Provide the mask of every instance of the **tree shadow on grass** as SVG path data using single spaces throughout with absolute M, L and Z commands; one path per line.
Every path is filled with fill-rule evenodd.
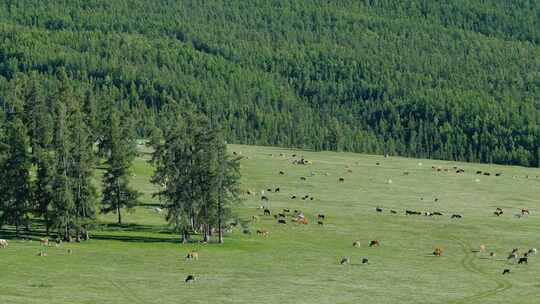
M 172 238 L 154 237 L 148 236 L 126 235 L 121 235 L 101 234 L 91 235 L 91 239 L 96 240 L 111 240 L 129 242 L 153 243 L 172 243 L 179 244 L 181 243 L 179 238 Z

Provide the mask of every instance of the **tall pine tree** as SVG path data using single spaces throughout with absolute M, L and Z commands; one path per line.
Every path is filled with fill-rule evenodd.
M 102 180 L 103 188 L 102 207 L 101 212 L 104 213 L 116 212 L 118 217 L 118 224 L 122 224 L 122 208 L 131 209 L 137 205 L 140 194 L 132 188 L 129 183 L 130 175 L 130 168 L 135 155 L 136 142 L 132 130 L 128 130 L 133 126 L 129 123 L 121 124 L 118 110 L 114 107 L 111 107 L 108 120 L 108 132 L 105 140 L 108 150 L 106 163 L 107 167 Z

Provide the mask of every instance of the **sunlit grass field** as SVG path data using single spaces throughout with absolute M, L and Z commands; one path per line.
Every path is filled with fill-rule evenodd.
M 115 225 L 116 214 L 101 215 L 89 241 L 47 247 L 48 257 L 38 257 L 40 242 L 12 239 L 12 229 L 0 231 L 0 238 L 9 238 L 10 246 L 0 250 L 0 303 L 246 303 L 537 303 L 540 295 L 540 256 L 530 258 L 528 266 L 509 263 L 505 259 L 512 248 L 527 249 L 540 246 L 540 171 L 536 169 L 364 155 L 348 153 L 312 152 L 276 148 L 232 145 L 228 150 L 242 154 L 242 189 L 256 194 L 244 194 L 236 212 L 241 219 L 249 220 L 255 214 L 260 220 L 250 225 L 251 234 L 244 234 L 239 226 L 227 235 L 224 244 L 180 244 L 178 236 L 170 233 L 163 216 L 153 210 L 160 203 L 150 195 L 154 189 L 149 180 L 153 170 L 146 162 L 148 153 L 137 159 L 133 169 L 133 184 L 142 194 L 143 204 L 131 213 L 124 213 L 125 226 Z M 263 204 L 276 214 L 285 208 L 304 211 L 309 221 L 309 225 L 299 225 L 288 220 L 286 225 L 280 224 L 257 208 Z M 443 216 L 405 216 L 405 210 L 441 212 Z M 199 251 L 198 261 L 187 261 L 183 258 L 191 248 Z M 444 249 L 444 256 L 436 257 L 431 254 L 436 246 Z M 195 275 L 196 282 L 185 284 L 183 279 L 189 274 Z M 254 233 L 259 229 L 269 230 L 269 236 L 265 238 Z M 312 164 L 298 165 L 291 162 L 302 157 Z M 324 225 L 317 225 L 316 215 L 325 213 Z M 370 240 L 380 240 L 381 247 L 368 248 Z M 521 208 L 528 208 L 531 215 L 518 218 Z M 342 256 L 350 257 L 350 265 L 339 265 Z M 499 218 L 493 213 L 498 206 L 505 211 Z M 491 176 L 477 175 L 478 170 L 490 172 Z M 451 214 L 461 214 L 463 219 L 450 219 Z M 512 269 L 510 275 L 501 275 L 504 268 Z M 486 246 L 486 253 L 478 252 L 482 243 Z M 457 174 L 454 167 L 465 169 L 465 173 Z M 260 201 L 263 189 L 268 202 Z M 312 196 L 315 200 L 301 200 L 304 195 Z M 352 247 L 353 241 L 360 241 L 360 248 Z M 268 192 L 269 189 L 281 188 L 279 193 Z M 361 264 L 362 258 L 369 258 L 369 264 Z M 384 212 L 375 212 L 376 207 L 382 208 Z

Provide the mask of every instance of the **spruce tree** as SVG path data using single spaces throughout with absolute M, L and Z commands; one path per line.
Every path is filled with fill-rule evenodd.
M 26 127 L 23 122 L 22 107 L 22 103 L 16 97 L 10 104 L 6 119 L 5 132 L 2 137 L 0 167 L 0 226 L 7 224 L 15 226 L 17 235 L 19 235 L 20 228 L 24 226 L 28 227 L 29 222 L 30 204 L 30 179 L 31 157 L 29 152 L 30 144 Z
M 71 183 L 75 209 L 75 221 L 74 223 L 77 237 L 87 240 L 89 238 L 88 225 L 95 219 L 96 199 L 96 189 L 92 183 L 93 169 L 92 165 L 94 161 L 92 145 L 89 129 L 85 122 L 85 117 L 79 104 L 75 103 L 73 112 L 71 118 L 71 140 L 72 142 L 70 154 L 72 163 L 70 169 L 69 178 L 73 181 Z
M 129 183 L 130 175 L 130 168 L 135 155 L 135 138 L 131 137 L 135 134 L 129 130 L 125 130 L 120 123 L 119 113 L 117 108 L 111 107 L 109 117 L 109 129 L 106 138 L 108 150 L 106 163 L 107 167 L 102 180 L 103 188 L 102 207 L 101 212 L 104 213 L 116 212 L 118 217 L 118 224 L 122 224 L 122 208 L 131 209 L 137 205 L 140 194 L 132 188 Z M 131 126 L 128 123 L 126 127 Z

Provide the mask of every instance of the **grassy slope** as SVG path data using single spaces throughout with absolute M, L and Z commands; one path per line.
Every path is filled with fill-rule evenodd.
M 37 257 L 39 243 L 12 240 L 9 248 L 0 250 L 0 303 L 317 303 L 529 303 L 540 294 L 540 285 L 536 280 L 540 271 L 540 257 L 533 258 L 528 266 L 508 266 L 503 258 L 512 247 L 540 247 L 538 194 L 540 189 L 539 171 L 535 169 L 468 164 L 456 164 L 467 171 L 462 175 L 431 170 L 432 164 L 452 168 L 455 163 L 351 154 L 299 152 L 314 163 L 307 166 L 292 165 L 290 161 L 291 150 L 245 146 L 232 146 L 231 151 L 240 151 L 248 158 L 243 161 L 243 188 L 258 191 L 271 187 L 281 187 L 281 193 L 268 193 L 271 210 L 286 208 L 305 210 L 312 222 L 315 214 L 322 212 L 328 215 L 325 226 L 278 225 L 264 216 L 252 229 L 265 228 L 271 232 L 267 239 L 234 231 L 223 245 L 179 245 L 173 235 L 165 233 L 164 220 L 147 205 L 124 217 L 131 225 L 120 228 L 108 224 L 114 222 L 115 215 L 101 217 L 102 226 L 94 232 L 94 240 L 81 244 L 64 244 L 61 248 L 49 247 L 49 257 Z M 153 190 L 148 181 L 151 170 L 141 159 L 135 165 L 134 181 L 139 190 L 145 192 L 144 203 L 156 202 L 148 194 Z M 258 196 L 247 196 L 239 212 L 244 218 L 261 212 L 254 208 L 260 204 Z M 430 210 L 446 213 L 443 217 L 408 217 L 402 214 L 405 209 Z M 499 255 L 494 260 L 472 252 L 482 243 Z M 187 262 L 182 258 L 191 247 L 200 249 L 200 261 Z M 477 169 L 505 173 L 502 177 L 479 177 L 474 173 Z M 531 217 L 519 219 L 511 216 L 522 207 L 528 207 L 532 213 Z M 435 246 L 444 246 L 446 255 L 438 259 L 429 255 Z M 315 196 L 315 201 L 290 200 L 290 194 Z M 185 285 L 182 280 L 188 274 L 194 274 L 200 279 L 194 284 Z M 351 257 L 352 265 L 340 266 L 337 261 L 343 254 Z M 506 214 L 499 219 L 491 214 L 496 207 L 505 208 Z M 381 240 L 381 248 L 367 248 L 367 242 L 373 239 Z M 464 214 L 463 220 L 451 220 L 447 213 Z M 513 274 L 504 277 L 499 274 L 506 267 L 512 267 Z M 361 257 L 369 257 L 371 264 L 367 266 L 358 265 Z M 363 247 L 356 249 L 352 247 L 353 240 L 360 240 Z M 375 214 L 375 206 L 385 207 L 384 214 Z M 302 182 L 299 176 L 309 176 L 312 171 L 315 175 Z M 398 209 L 399 215 L 390 215 L 388 209 Z M 336 182 L 339 176 L 345 177 L 345 183 Z M 67 255 L 67 248 L 73 248 L 73 255 Z M 286 171 L 286 176 L 277 175 L 280 170 Z M 352 173 L 346 173 L 346 165 L 350 166 Z

